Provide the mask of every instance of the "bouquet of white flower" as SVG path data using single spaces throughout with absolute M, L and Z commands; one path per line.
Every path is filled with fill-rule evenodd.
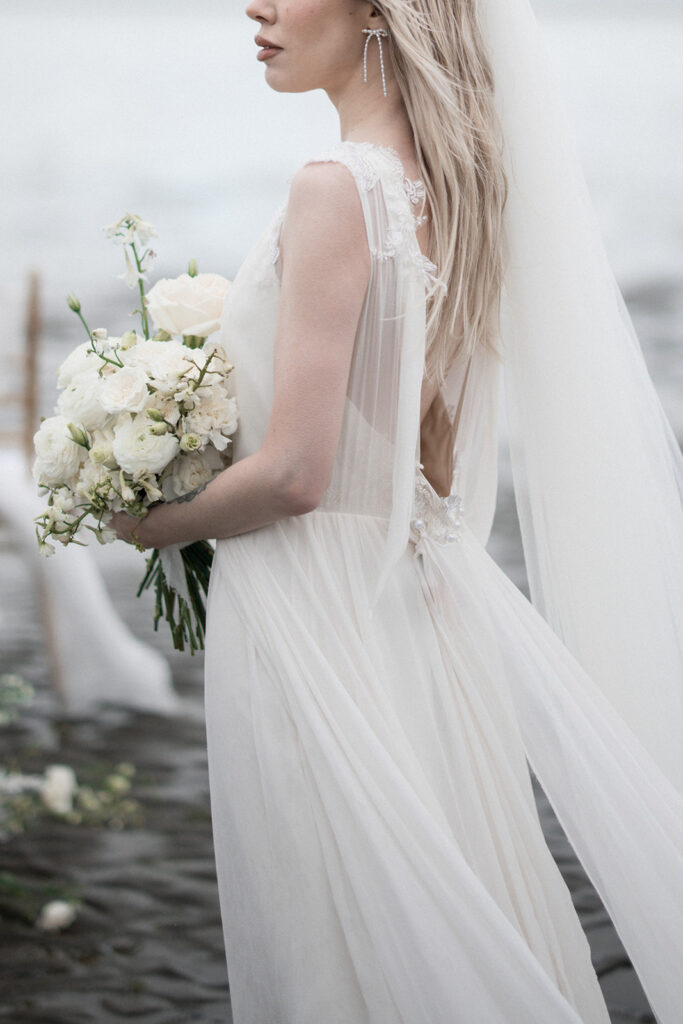
M 219 327 L 222 307 L 230 282 L 216 274 L 197 274 L 193 260 L 188 273 L 172 280 L 162 279 L 145 295 L 145 274 L 156 254 L 146 246 L 155 229 L 135 215 L 127 214 L 105 231 L 124 248 L 126 271 L 121 276 L 140 293 L 141 334 L 132 329 L 114 338 L 104 329 L 89 330 L 78 300 L 69 294 L 68 303 L 84 325 L 89 339 L 70 353 L 57 372 L 59 396 L 54 416 L 43 420 L 34 438 L 36 453 L 33 474 L 42 492 L 48 495 L 46 511 L 36 519 L 39 550 L 45 556 L 55 552 L 50 540 L 79 544 L 86 528 L 103 544 L 117 538 L 107 525 L 113 512 L 123 511 L 142 520 L 153 503 L 177 499 L 206 483 L 231 463 L 231 437 L 238 424 L 238 406 L 225 385 L 232 366 L 218 342 L 207 340 Z M 188 641 L 192 652 L 204 645 L 205 605 L 214 547 L 207 540 L 153 551 L 138 593 L 153 584 L 156 590 L 155 630 L 162 613 L 170 624 L 175 648 L 182 650 Z M 151 337 L 150 318 L 157 330 Z

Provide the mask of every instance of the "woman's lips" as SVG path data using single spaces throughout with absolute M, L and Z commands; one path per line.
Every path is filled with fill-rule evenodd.
M 257 52 L 257 59 L 263 61 L 261 60 L 266 60 L 280 52 L 281 48 L 277 47 L 264 47 Z

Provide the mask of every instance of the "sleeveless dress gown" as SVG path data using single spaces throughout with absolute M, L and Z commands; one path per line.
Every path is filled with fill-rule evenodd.
M 394 459 L 401 419 L 376 397 L 389 380 L 399 410 L 405 399 L 400 373 L 420 366 L 424 351 L 410 345 L 425 310 L 412 300 L 436 269 L 418 253 L 413 210 L 421 183 L 408 180 L 393 149 L 344 141 L 314 159 L 340 161 L 351 171 L 361 196 L 373 260 L 368 295 L 356 338 L 345 413 L 332 483 L 316 510 L 217 542 L 208 603 L 206 646 L 206 714 L 213 827 L 233 1019 L 240 1024 L 607 1024 L 609 1018 L 579 919 L 540 828 L 526 758 L 532 764 L 576 850 L 610 910 L 662 1021 L 673 1022 L 680 1006 L 680 914 L 671 912 L 671 886 L 683 880 L 680 806 L 648 756 L 546 623 L 493 562 L 457 504 L 435 495 L 414 457 L 409 467 L 413 506 L 407 543 L 397 547 L 375 606 L 370 598 L 385 567 L 399 470 Z M 280 285 L 278 240 L 286 202 L 243 262 L 227 297 L 221 329 L 241 418 L 234 440 L 234 462 L 258 450 L 265 434 L 273 395 L 273 348 Z M 409 283 L 387 291 L 396 308 L 378 319 L 372 297 L 388 276 Z M 381 325 L 401 320 L 402 337 L 382 335 Z M 483 417 L 483 395 L 474 399 Z

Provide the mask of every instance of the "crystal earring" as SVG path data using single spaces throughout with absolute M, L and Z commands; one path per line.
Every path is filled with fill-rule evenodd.
M 387 30 L 383 28 L 375 29 L 365 29 L 361 30 L 366 36 L 363 59 L 363 81 L 367 83 L 367 51 L 370 40 L 373 36 L 377 38 L 379 49 L 380 62 L 383 93 L 385 97 L 387 96 L 381 39 L 388 36 Z

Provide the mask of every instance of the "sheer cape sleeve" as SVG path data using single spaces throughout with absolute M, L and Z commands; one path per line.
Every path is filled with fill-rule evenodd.
M 435 279 L 435 266 L 422 255 L 415 233 L 415 185 L 404 176 L 402 164 L 393 150 L 368 143 L 340 143 L 305 162 L 337 161 L 345 165 L 355 178 L 361 200 L 371 258 L 370 278 L 357 330 L 347 390 L 347 406 L 332 480 L 322 501 L 325 508 L 378 517 L 383 526 L 384 548 L 375 593 L 368 596 L 371 610 L 385 587 L 393 566 L 408 545 L 415 476 L 420 457 L 420 401 L 425 351 L 426 286 Z

